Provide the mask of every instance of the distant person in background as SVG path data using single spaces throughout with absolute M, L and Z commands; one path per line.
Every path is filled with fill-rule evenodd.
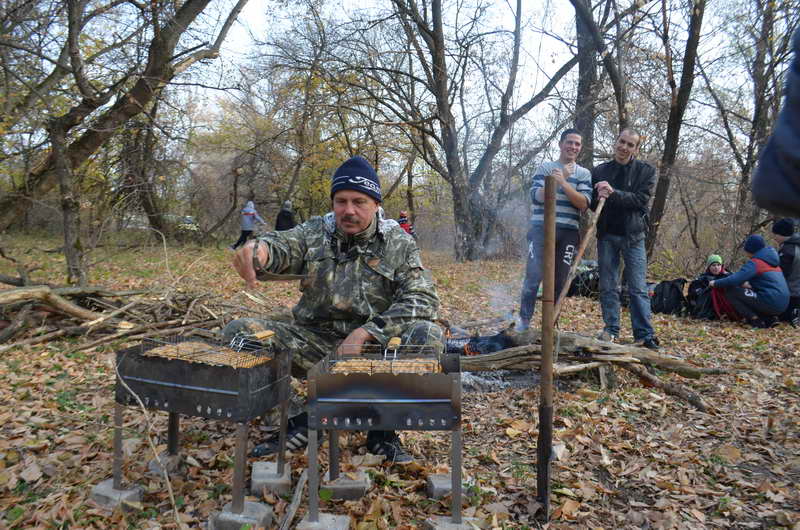
M 790 299 L 788 308 L 781 314 L 780 319 L 791 324 L 795 327 L 800 327 L 800 233 L 795 233 L 795 224 L 791 218 L 784 218 L 775 222 L 772 227 L 774 238 L 778 244 L 778 252 L 781 269 L 788 286 Z
M 569 128 L 563 131 L 558 144 L 560 152 L 558 160 L 546 162 L 535 169 L 530 194 L 533 206 L 533 211 L 527 236 L 528 248 L 525 276 L 521 294 L 519 317 L 516 327 L 517 331 L 522 331 L 528 328 L 534 313 L 536 299 L 542 278 L 544 243 L 544 206 L 545 178 L 549 175 L 554 176 L 556 189 L 555 278 L 555 296 L 560 293 L 565 282 L 580 241 L 579 222 L 581 212 L 589 206 L 592 195 L 591 176 L 589 170 L 575 163 L 582 148 L 582 136 L 578 130 Z
M 235 250 L 249 239 L 253 232 L 256 221 L 266 226 L 266 223 L 258 214 L 254 206 L 253 201 L 248 201 L 241 212 L 241 230 L 239 239 L 234 244 L 229 247 L 231 250 Z
M 754 327 L 763 328 L 771 327 L 777 320 L 777 316 L 785 311 L 789 303 L 789 292 L 786 281 L 780 268 L 778 254 L 774 248 L 767 246 L 763 237 L 754 233 L 746 238 L 742 248 L 751 258 L 737 272 L 727 277 L 709 281 L 709 287 L 725 288 L 725 296 L 741 318 Z
M 286 200 L 278 214 L 276 219 L 275 230 L 280 231 L 288 230 L 294 228 L 296 225 L 292 208 L 292 204 L 290 200 Z
M 407 211 L 400 211 L 397 221 L 401 228 L 407 233 L 412 236 L 416 240 L 417 237 L 414 228 L 409 221 Z
M 794 57 L 786 73 L 785 98 L 783 107 L 775 123 L 773 131 L 760 155 L 758 164 L 752 180 L 752 192 L 757 205 L 772 212 L 796 217 L 800 215 L 800 30 L 796 30 L 792 39 L 792 47 L 794 51 Z

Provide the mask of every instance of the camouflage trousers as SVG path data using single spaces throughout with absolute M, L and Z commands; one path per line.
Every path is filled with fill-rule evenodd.
M 346 336 L 329 330 L 302 326 L 281 321 L 252 318 L 242 318 L 230 322 L 222 330 L 223 343 L 227 343 L 238 333 L 251 334 L 267 330 L 272 330 L 276 334 L 269 339 L 273 348 L 278 351 L 290 351 L 292 355 L 292 375 L 297 378 L 305 379 L 309 370 L 326 355 L 333 353 Z M 443 352 L 445 342 L 442 328 L 431 321 L 412 321 L 403 331 L 400 338 L 403 345 L 423 345 L 432 346 Z M 299 385 L 293 384 L 289 406 L 289 416 L 295 416 L 304 410 L 304 399 L 298 395 Z M 274 411 L 264 419 L 269 423 L 275 425 L 278 412 Z

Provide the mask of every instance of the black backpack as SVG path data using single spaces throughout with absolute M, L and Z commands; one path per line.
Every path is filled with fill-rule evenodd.
M 686 299 L 683 293 L 684 286 L 688 280 L 681 278 L 660 282 L 655 288 L 653 297 L 651 299 L 651 309 L 653 313 L 660 313 L 678 315 L 685 314 L 687 307 Z
M 599 268 L 595 265 L 589 265 L 586 269 L 579 272 L 573 279 L 567 292 L 567 296 L 579 296 L 597 298 L 599 294 Z

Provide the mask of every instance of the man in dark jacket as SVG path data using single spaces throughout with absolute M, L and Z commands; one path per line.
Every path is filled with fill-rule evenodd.
M 619 336 L 620 325 L 619 321 L 620 299 L 618 282 L 621 256 L 625 263 L 624 278 L 630 297 L 630 312 L 632 329 L 636 345 L 658 350 L 658 342 L 650 321 L 651 312 L 646 281 L 647 262 L 645 240 L 648 224 L 649 202 L 656 182 L 655 169 L 648 163 L 635 159 L 639 149 L 640 135 L 633 130 L 624 129 L 615 142 L 613 160 L 601 164 L 592 171 L 593 196 L 591 208 L 596 209 L 599 199 L 605 198 L 606 202 L 597 224 L 600 299 L 605 329 L 597 337 L 602 340 L 613 341 Z
M 709 282 L 710 287 L 725 288 L 725 295 L 738 314 L 755 327 L 769 327 L 777 320 L 776 316 L 781 314 L 789 304 L 789 292 L 784 276 L 779 266 L 779 257 L 774 248 L 766 246 L 766 242 L 762 236 L 755 234 L 748 236 L 743 245 L 744 250 L 752 258 L 735 273 L 727 277 Z
M 793 216 L 800 216 L 800 118 L 800 44 L 800 30 L 796 30 L 792 40 L 794 56 L 786 75 L 785 100 L 771 135 L 761 153 L 758 165 L 752 181 L 752 192 L 757 204 L 775 213 Z
M 275 230 L 278 231 L 290 230 L 296 226 L 292 209 L 292 204 L 290 200 L 286 200 L 278 214 L 276 220 Z
M 779 246 L 778 251 L 780 262 L 780 266 L 789 289 L 790 301 L 788 307 L 780 317 L 782 321 L 789 322 L 795 327 L 800 327 L 800 233 L 795 233 L 793 219 L 785 218 L 777 221 L 773 224 L 772 231 Z

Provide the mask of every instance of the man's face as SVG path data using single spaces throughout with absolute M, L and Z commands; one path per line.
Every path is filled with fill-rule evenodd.
M 582 139 L 580 135 L 576 134 L 569 134 L 559 143 L 560 153 L 560 160 L 566 163 L 575 162 L 582 147 Z
M 376 214 L 379 206 L 379 203 L 369 196 L 363 193 L 353 190 L 341 190 L 336 192 L 332 199 L 334 212 L 337 226 L 342 232 L 349 235 L 353 235 L 361 232 L 368 228 Z
M 787 236 L 777 235 L 779 234 L 773 234 L 774 240 L 776 241 L 777 245 L 782 245 L 788 238 Z
M 621 133 L 616 142 L 615 146 L 614 159 L 621 164 L 626 164 L 630 161 L 632 157 L 638 155 L 638 145 L 640 139 L 638 135 L 626 130 Z

